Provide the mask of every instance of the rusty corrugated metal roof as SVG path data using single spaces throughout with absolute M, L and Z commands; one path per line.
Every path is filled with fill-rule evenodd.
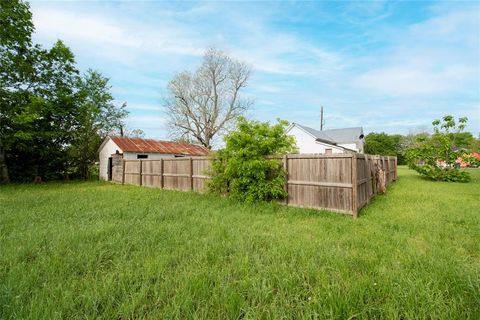
M 209 149 L 203 146 L 185 143 L 149 139 L 135 138 L 111 136 L 110 138 L 114 141 L 123 152 L 150 153 L 173 154 L 177 154 L 197 156 L 204 156 L 209 153 Z

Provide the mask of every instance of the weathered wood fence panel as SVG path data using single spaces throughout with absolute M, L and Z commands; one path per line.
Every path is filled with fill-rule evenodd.
M 140 171 L 140 167 L 141 161 L 139 160 L 124 160 L 124 181 L 122 181 L 126 184 L 133 184 L 140 185 L 141 178 Z
M 377 192 L 377 180 L 376 176 L 378 167 L 384 170 L 386 184 L 390 184 L 397 179 L 397 157 L 366 155 L 360 154 L 316 155 L 304 155 L 288 155 L 281 157 L 271 157 L 272 161 L 282 161 L 287 174 L 284 187 L 289 196 L 283 201 L 286 205 L 331 210 L 350 214 L 356 217 L 360 209 L 367 204 Z M 206 190 L 210 165 L 210 159 L 205 157 L 193 157 L 191 158 L 165 158 L 157 160 L 125 160 L 113 168 L 112 180 L 121 183 L 175 190 L 202 192 Z
M 190 171 L 190 158 L 167 158 L 163 160 L 164 162 L 164 168 L 163 172 L 164 186 L 165 189 L 176 190 L 182 190 L 184 191 L 191 190 L 191 183 L 192 175 Z
M 288 195 L 287 201 L 288 205 L 314 208 L 323 208 L 345 212 L 350 212 L 352 208 L 352 155 L 340 155 L 323 156 L 297 155 L 290 155 L 285 158 L 287 165 L 288 178 L 286 182 Z
M 209 177 L 208 172 L 210 168 L 210 163 L 211 165 L 210 159 L 206 158 L 193 158 L 193 190 L 198 192 L 202 192 L 206 190 Z

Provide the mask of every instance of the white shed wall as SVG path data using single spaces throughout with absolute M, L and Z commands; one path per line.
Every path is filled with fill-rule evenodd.
M 316 141 L 314 137 L 302 130 L 295 126 L 293 126 L 288 133 L 290 135 L 295 137 L 297 146 L 299 153 L 304 154 L 324 154 L 326 149 L 332 149 L 333 154 L 345 153 L 344 149 L 340 148 L 336 146 Z
M 122 150 L 109 138 L 105 144 L 102 148 L 99 153 L 99 178 L 102 180 L 108 180 L 108 158 L 112 156 L 111 155 L 116 153 L 117 149 L 122 154 Z

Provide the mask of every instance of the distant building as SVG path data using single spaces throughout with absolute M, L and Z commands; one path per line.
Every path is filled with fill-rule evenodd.
M 209 152 L 208 148 L 198 145 L 167 141 L 162 141 L 149 139 L 108 136 L 103 142 L 99 149 L 99 156 L 100 164 L 99 173 L 100 179 L 107 180 L 111 180 L 112 174 L 113 161 L 118 161 L 118 159 L 132 160 L 135 159 L 156 159 L 172 157 L 199 156 L 206 156 Z
M 295 137 L 299 153 L 306 154 L 328 154 L 349 153 L 353 152 L 358 153 L 364 153 L 364 136 L 362 127 L 342 128 L 325 130 L 321 131 L 295 123 L 293 123 L 288 129 L 288 134 Z

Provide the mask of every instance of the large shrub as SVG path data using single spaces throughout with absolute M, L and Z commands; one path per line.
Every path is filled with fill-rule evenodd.
M 433 120 L 434 134 L 419 139 L 414 146 L 410 147 L 406 152 L 406 156 L 409 167 L 429 179 L 439 181 L 466 182 L 470 181 L 470 175 L 466 172 L 456 168 L 457 159 L 461 158 L 467 150 L 455 148 L 456 144 L 455 138 L 460 132 L 464 130 L 467 121 L 466 117 L 458 119 L 458 125 L 452 116 L 447 115 L 441 120 Z M 456 131 L 457 135 L 452 134 L 452 131 Z
M 415 166 L 415 170 L 424 176 L 432 180 L 438 181 L 455 182 L 470 182 L 470 176 L 467 172 L 454 168 L 441 168 L 437 166 L 427 165 L 421 166 Z
M 250 121 L 240 116 L 237 122 L 236 129 L 225 136 L 225 148 L 214 153 L 211 172 L 212 180 L 209 185 L 210 191 L 221 194 L 227 194 L 237 199 L 248 202 L 261 201 L 266 201 L 283 198 L 287 195 L 283 188 L 285 176 L 281 160 L 272 159 L 267 156 L 277 156 L 287 153 L 296 152 L 295 139 L 285 133 L 289 122 L 278 120 L 278 124 L 273 125 L 256 121 Z

